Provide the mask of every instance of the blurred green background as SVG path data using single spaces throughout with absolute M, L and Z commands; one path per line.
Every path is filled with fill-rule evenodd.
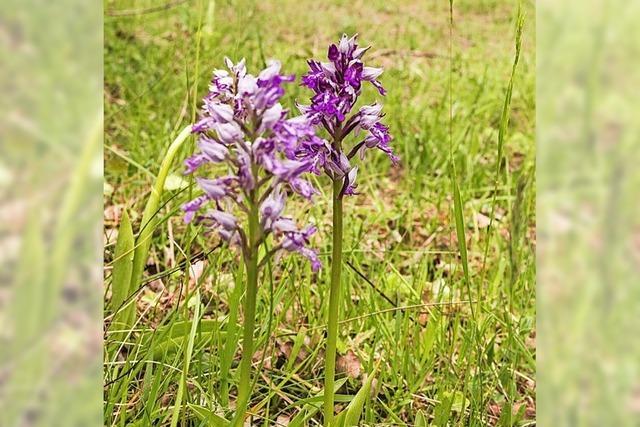
M 10 1 L 0 3 L 0 78 L 3 94 L 0 101 L 0 426 L 73 426 L 101 424 L 101 354 L 102 282 L 101 278 L 102 142 L 102 15 L 99 3 L 71 0 L 52 2 L 34 0 Z
M 640 310 L 639 268 L 640 264 L 640 206 L 638 202 L 640 146 L 638 135 L 640 100 L 636 94 L 640 76 L 637 63 L 640 35 L 635 17 L 640 13 L 640 1 L 579 1 L 559 2 L 545 1 L 537 2 L 538 16 L 537 96 L 538 196 L 538 356 L 538 416 L 540 425 L 577 426 L 637 426 L 640 422 L 640 341 L 637 333 Z

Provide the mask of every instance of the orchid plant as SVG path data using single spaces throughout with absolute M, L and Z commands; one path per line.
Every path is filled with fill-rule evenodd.
M 298 105 L 302 115 L 290 117 L 279 101 L 284 94 L 284 84 L 295 80 L 294 76 L 281 74 L 281 63 L 272 60 L 256 77 L 247 73 L 244 59 L 236 64 L 225 57 L 227 70 L 215 70 L 208 93 L 204 98 L 200 120 L 192 126 L 192 132 L 198 135 L 198 151 L 185 161 L 186 173 L 194 175 L 202 194 L 183 205 L 185 223 L 195 221 L 214 231 L 231 246 L 239 249 L 246 269 L 247 281 L 244 303 L 244 321 L 243 344 L 235 417 L 231 425 L 242 426 L 251 392 L 251 364 L 259 271 L 269 258 L 280 251 L 297 252 L 309 259 L 313 270 L 317 271 L 321 266 L 316 252 L 309 247 L 310 238 L 317 231 L 313 225 L 300 229 L 292 218 L 283 215 L 287 193 L 293 193 L 310 200 L 317 190 L 303 177 L 306 173 L 327 174 L 333 182 L 333 244 L 326 352 L 324 408 L 324 425 L 331 425 L 333 418 L 336 350 L 342 264 L 343 196 L 356 194 L 357 167 L 350 164 L 357 154 L 362 160 L 369 149 L 376 148 L 387 154 L 395 165 L 398 160 L 389 145 L 391 138 L 387 126 L 382 123 L 382 106 L 378 103 L 363 106 L 352 113 L 362 91 L 363 82 L 369 82 L 384 96 L 385 90 L 378 79 L 383 69 L 364 66 L 362 58 L 369 48 L 358 48 L 357 35 L 349 38 L 344 34 L 339 43 L 330 45 L 328 52 L 329 62 L 308 61 L 310 70 L 302 79 L 302 84 L 314 92 L 310 105 Z M 347 151 L 344 142 L 351 135 L 360 139 Z M 328 132 L 329 140 L 318 137 L 317 132 L 323 128 Z M 268 237 L 273 240 L 272 249 L 267 249 Z
M 200 120 L 192 126 L 192 131 L 198 135 L 198 151 L 185 161 L 187 173 L 196 175 L 196 181 L 203 194 L 183 205 L 185 222 L 195 221 L 213 231 L 231 246 L 239 249 L 246 269 L 247 280 L 244 304 L 244 320 L 243 343 L 235 418 L 231 425 L 242 425 L 251 392 L 252 375 L 251 371 L 257 288 L 260 269 L 270 257 L 279 251 L 297 252 L 309 259 L 313 270 L 317 271 L 321 266 L 316 252 L 309 248 L 310 237 L 317 230 L 313 225 L 300 229 L 292 218 L 284 215 L 287 193 L 293 193 L 309 199 L 317 192 L 303 176 L 315 168 L 315 158 L 298 156 L 302 144 L 314 145 L 319 143 L 312 120 L 308 115 L 290 117 L 279 101 L 284 93 L 283 84 L 294 81 L 294 76 L 281 74 L 281 64 L 274 60 L 256 76 L 247 73 L 244 59 L 235 64 L 225 57 L 227 70 L 215 70 L 208 93 L 204 98 Z M 268 237 L 271 241 L 269 251 L 266 246 Z
M 333 181 L 333 231 L 330 292 L 328 312 L 327 339 L 325 360 L 324 409 L 324 426 L 331 425 L 334 415 L 334 396 L 336 349 L 337 345 L 342 262 L 343 214 L 343 196 L 356 194 L 356 179 L 358 167 L 351 164 L 356 155 L 362 160 L 369 149 L 376 148 L 387 154 L 394 165 L 399 161 L 389 145 L 391 138 L 388 127 L 383 122 L 382 104 L 365 105 L 353 112 L 362 90 L 363 82 L 369 82 L 377 89 L 380 95 L 385 95 L 385 90 L 378 80 L 383 68 L 364 66 L 362 59 L 369 48 L 358 48 L 357 34 L 350 38 L 344 34 L 338 44 L 330 44 L 328 51 L 328 62 L 308 61 L 309 71 L 302 79 L 302 84 L 314 92 L 310 105 L 298 105 L 300 111 L 319 129 L 324 128 L 330 137 L 330 142 L 319 138 L 311 138 L 301 142 L 297 151 L 297 158 L 312 162 L 312 171 L 318 174 L 323 170 Z M 347 149 L 345 142 L 349 136 L 355 137 L 357 142 Z

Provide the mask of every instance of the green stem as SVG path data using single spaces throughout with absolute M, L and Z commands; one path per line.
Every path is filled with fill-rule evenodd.
M 337 179 L 333 181 L 333 231 L 332 254 L 331 279 L 329 305 L 328 317 L 327 338 L 325 361 L 324 404 L 324 427 L 328 426 L 332 423 L 334 414 L 334 394 L 336 351 L 338 332 L 338 328 L 342 259 L 343 214 L 341 192 L 343 184 L 342 179 Z
M 247 277 L 247 285 L 244 303 L 244 324 L 242 358 L 240 364 L 240 376 L 238 388 L 238 395 L 236 407 L 236 413 L 232 425 L 237 427 L 241 427 L 243 424 L 251 392 L 251 374 L 254 338 L 255 318 L 258 274 L 258 254 L 259 228 L 259 215 L 257 203 L 251 203 L 251 207 L 249 215 L 249 247 L 245 258 L 245 262 Z
M 220 394 L 220 403 L 226 409 L 229 405 L 229 372 L 237 343 L 237 332 L 238 308 L 239 302 L 242 296 L 242 284 L 244 279 L 242 270 L 243 266 L 236 272 L 235 285 L 229 301 L 230 313 L 227 323 L 225 344 L 224 345 L 223 355 L 220 366 L 221 370 L 221 376 L 220 381 L 221 385 Z

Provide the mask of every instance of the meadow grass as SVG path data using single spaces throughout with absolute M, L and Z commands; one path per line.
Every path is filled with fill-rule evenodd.
M 389 92 L 383 104 L 402 166 L 393 169 L 385 156 L 371 153 L 359 173 L 359 196 L 345 199 L 343 275 L 336 406 L 345 407 L 380 362 L 360 425 L 506 426 L 535 424 L 535 196 L 533 4 L 504 1 L 454 1 L 451 26 L 448 2 L 358 1 L 311 2 L 306 0 L 267 2 L 196 0 L 159 7 L 152 1 L 120 0 L 105 3 L 105 298 L 104 425 L 220 425 L 233 416 L 239 361 L 243 275 L 238 256 L 200 229 L 183 224 L 179 207 L 194 190 L 175 161 L 154 214 L 154 229 L 144 229 L 142 214 L 169 144 L 193 120 L 213 68 L 221 67 L 223 57 L 246 58 L 249 68 L 256 71 L 270 56 L 282 60 L 284 70 L 301 75 L 307 58 L 324 56 L 326 45 L 345 33 L 359 33 L 362 44 L 373 44 L 369 63 L 386 68 L 381 80 Z M 326 266 L 317 276 L 299 256 L 284 256 L 267 267 L 258 291 L 254 364 L 257 377 L 249 408 L 254 425 L 318 425 L 321 421 L 324 337 L 328 299 L 331 197 L 328 180 L 320 176 L 317 187 L 325 190 L 312 204 L 298 203 L 296 210 L 309 216 L 320 229 L 314 241 Z M 128 300 L 136 304 L 135 317 L 124 330 L 111 322 L 121 307 L 110 303 L 117 233 L 125 209 L 136 233 L 152 231 L 142 277 L 133 277 Z M 518 65 L 514 67 L 519 9 L 525 17 Z M 295 85 L 285 101 L 293 109 L 295 99 L 306 101 L 310 93 Z M 193 150 L 193 139 L 179 150 L 180 161 Z

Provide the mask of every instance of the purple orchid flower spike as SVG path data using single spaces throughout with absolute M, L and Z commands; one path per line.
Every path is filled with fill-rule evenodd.
M 354 195 L 355 182 L 351 182 L 355 174 L 350 163 L 357 153 L 362 160 L 367 150 L 377 148 L 388 156 L 395 166 L 399 161 L 389 144 L 392 139 L 387 126 L 382 123 L 383 116 L 382 105 L 378 103 L 364 106 L 350 116 L 361 94 L 364 82 L 369 82 L 377 89 L 380 95 L 385 95 L 386 91 L 378 79 L 383 72 L 382 68 L 365 66 L 361 59 L 369 48 L 358 48 L 357 35 L 350 37 L 343 35 L 339 42 L 329 46 L 327 57 L 330 62 L 308 61 L 309 72 L 302 77 L 302 84 L 314 92 L 310 105 L 298 105 L 299 110 L 315 125 L 326 129 L 334 143 L 327 146 L 302 144 L 297 153 L 300 158 L 313 158 L 314 170 L 317 174 L 322 167 L 332 179 L 342 178 L 346 190 L 341 195 Z M 343 142 L 349 135 L 362 136 L 346 154 L 346 163 L 342 157 Z
M 276 221 L 283 210 L 286 198 L 284 188 L 310 199 L 317 190 L 302 176 L 315 168 L 314 159 L 298 159 L 295 154 L 303 144 L 317 144 L 319 139 L 309 118 L 305 116 L 288 117 L 288 113 L 279 102 L 284 93 L 283 84 L 293 81 L 293 76 L 282 75 L 280 62 L 272 61 L 257 77 L 247 73 L 244 59 L 236 64 L 226 58 L 227 70 L 214 70 L 209 92 L 204 99 L 200 119 L 193 127 L 193 132 L 199 135 L 197 153 L 185 161 L 186 173 L 193 174 L 213 164 L 226 164 L 229 175 L 214 179 L 198 176 L 195 181 L 205 194 L 183 205 L 186 223 L 196 219 L 217 230 L 224 240 L 234 239 L 235 244 L 239 244 L 245 256 L 250 249 L 246 230 L 242 229 L 242 221 L 219 220 L 230 215 L 234 216 L 236 211 L 249 213 L 252 204 L 256 204 L 259 211 L 270 213 L 269 222 L 263 222 L 259 243 L 261 244 L 272 231 L 269 225 Z M 315 271 L 320 267 L 315 251 L 308 249 L 297 251 L 309 259 Z M 211 203 L 215 206 L 215 210 L 196 215 Z M 282 249 L 287 237 L 279 236 L 283 241 L 274 245 Z

